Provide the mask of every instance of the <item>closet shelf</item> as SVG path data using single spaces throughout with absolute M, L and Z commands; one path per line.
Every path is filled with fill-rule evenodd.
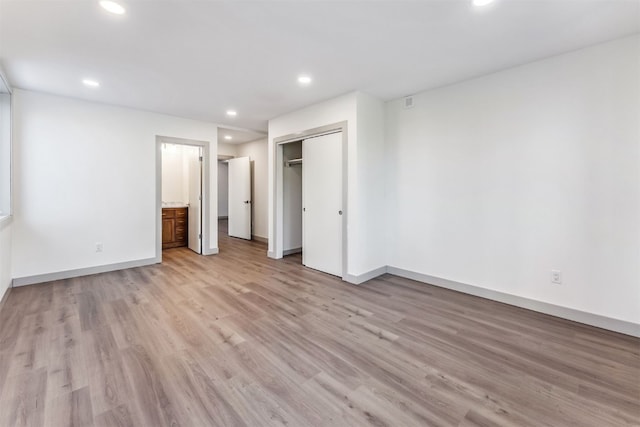
M 299 159 L 293 159 L 286 161 L 286 165 L 289 167 L 295 165 L 302 165 L 303 159 L 301 158 L 297 158 Z

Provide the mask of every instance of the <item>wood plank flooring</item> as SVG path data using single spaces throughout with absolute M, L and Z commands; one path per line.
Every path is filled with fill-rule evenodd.
M 466 426 L 640 426 L 640 340 L 630 337 L 388 275 L 359 286 L 351 286 L 331 276 L 301 267 L 299 255 L 276 261 L 267 258 L 265 245 L 222 237 L 219 256 L 201 257 L 183 248 L 165 250 L 163 264 L 13 289 L 0 313 L 0 426 Z

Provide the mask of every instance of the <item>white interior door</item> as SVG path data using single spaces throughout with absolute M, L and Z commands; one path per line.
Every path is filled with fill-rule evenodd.
M 229 173 L 228 180 L 229 185 L 228 198 L 228 232 L 229 236 L 251 240 L 251 182 L 250 157 L 231 158 L 228 162 L 228 169 Z
M 188 222 L 188 247 L 198 254 L 202 254 L 202 157 L 201 148 L 195 146 L 194 149 L 189 151 L 188 166 L 188 189 L 189 199 Z
M 342 277 L 342 198 L 343 194 L 342 175 L 342 132 L 305 139 L 302 145 L 303 161 L 303 264 L 308 267 Z

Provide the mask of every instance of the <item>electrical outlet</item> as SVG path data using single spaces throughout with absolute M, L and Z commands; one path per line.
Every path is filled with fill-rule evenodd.
M 555 284 L 562 284 L 562 275 L 561 271 L 557 270 L 551 270 L 551 282 Z
M 99 253 L 99 252 L 103 252 L 103 243 L 101 242 L 97 242 L 96 245 L 95 251 Z

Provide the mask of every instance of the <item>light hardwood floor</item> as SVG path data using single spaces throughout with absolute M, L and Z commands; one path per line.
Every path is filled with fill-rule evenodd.
M 299 255 L 279 261 L 267 259 L 265 245 L 222 237 L 219 256 L 200 257 L 183 248 L 165 251 L 163 264 L 13 289 L 0 313 L 0 426 L 274 426 L 623 426 L 640 424 L 640 340 L 630 337 L 388 275 L 357 287 L 301 266 Z

